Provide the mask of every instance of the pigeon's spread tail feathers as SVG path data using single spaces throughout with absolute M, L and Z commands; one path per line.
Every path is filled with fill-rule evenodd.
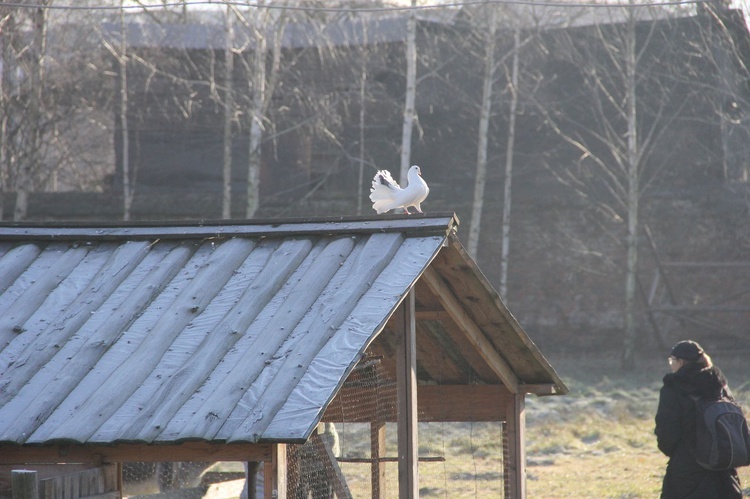
M 377 172 L 373 179 L 370 194 L 370 198 L 373 203 L 373 208 L 379 214 L 395 209 L 402 208 L 407 214 L 409 212 L 408 208 L 412 206 L 421 213 L 420 203 L 426 198 L 429 192 L 427 185 L 421 177 L 421 171 L 419 167 L 415 165 L 410 168 L 408 175 L 408 184 L 405 188 L 401 188 L 394 180 L 389 172 L 385 170 L 381 170 Z
M 393 202 L 395 193 L 399 190 L 401 190 L 388 171 L 382 170 L 376 173 L 372 183 L 370 198 L 373 203 L 373 207 L 379 215 L 392 209 L 389 205 Z

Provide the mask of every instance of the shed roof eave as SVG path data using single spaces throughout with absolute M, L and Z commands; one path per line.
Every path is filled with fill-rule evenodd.
M 133 444 L 70 444 L 34 445 L 0 444 L 0 464 L 23 464 L 28 463 L 45 464 L 56 464 L 69 462 L 101 464 L 118 462 L 205 461 L 210 458 L 219 461 L 271 461 L 274 443 L 237 443 L 231 444 L 206 441 L 191 441 L 175 444 Z

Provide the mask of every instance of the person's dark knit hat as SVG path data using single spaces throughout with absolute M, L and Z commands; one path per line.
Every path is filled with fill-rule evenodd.
M 696 342 L 689 340 L 681 341 L 674 345 L 671 351 L 671 356 L 681 359 L 693 362 L 698 360 L 704 352 L 700 345 Z

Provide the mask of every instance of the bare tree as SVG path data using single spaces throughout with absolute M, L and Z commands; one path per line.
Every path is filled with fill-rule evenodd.
M 252 218 L 257 210 L 260 200 L 261 147 L 264 127 L 264 111 L 267 105 L 267 94 L 266 83 L 267 76 L 266 63 L 267 39 L 264 30 L 269 19 L 269 10 L 259 11 L 255 21 L 250 27 L 253 31 L 255 40 L 254 55 L 251 74 L 248 79 L 252 100 L 252 105 L 249 111 L 250 121 L 247 192 L 246 218 Z
M 627 129 L 626 133 L 627 141 L 624 167 L 627 186 L 626 203 L 627 225 L 626 249 L 625 304 L 625 327 L 624 346 L 622 360 L 623 367 L 628 370 L 635 369 L 636 323 L 636 311 L 635 307 L 637 270 L 640 186 L 639 171 L 641 167 L 640 158 L 642 151 L 638 133 L 638 113 L 636 103 L 636 68 L 637 64 L 635 22 L 634 0 L 629 0 L 630 9 L 628 10 L 624 60 L 625 72 L 625 108 L 627 124 Z
M 518 84 L 519 80 L 519 52 L 521 47 L 520 36 L 520 27 L 515 27 L 514 32 L 514 38 L 510 84 L 510 106 L 508 124 L 508 135 L 507 139 L 504 184 L 502 227 L 501 260 L 499 294 L 504 301 L 508 299 L 508 275 L 510 240 L 512 186 L 516 122 L 516 118 L 519 96 Z
M 522 42 L 521 37 L 522 23 L 529 23 L 507 7 L 503 11 L 503 24 L 498 18 L 500 6 L 487 4 L 481 10 L 480 18 L 475 21 L 476 29 L 480 34 L 480 46 L 484 48 L 484 54 L 480 56 L 484 63 L 484 69 L 482 85 L 482 95 L 479 107 L 479 121 L 477 143 L 477 161 L 471 219 L 467 247 L 469 254 L 476 259 L 479 245 L 485 193 L 490 141 L 489 125 L 493 116 L 500 113 L 493 110 L 493 100 L 497 100 L 494 90 L 494 86 L 500 78 L 498 68 L 504 67 L 506 90 L 498 95 L 508 99 L 507 135 L 505 142 L 505 151 L 503 201 L 501 229 L 500 272 L 499 291 L 502 298 L 507 299 L 507 282 L 509 259 L 511 210 L 516 118 L 519 99 L 519 71 L 520 51 L 534 36 L 534 30 L 527 29 Z M 510 31 L 513 41 L 509 51 L 498 61 L 495 56 L 499 38 L 506 38 Z M 509 69 L 507 63 L 508 59 L 512 60 Z
M 2 73 L 0 80 L 0 109 L 4 110 L 0 119 L 0 221 L 3 217 L 4 203 L 5 194 L 8 189 L 8 180 L 13 166 L 11 162 L 13 156 L 10 144 L 12 137 L 12 116 L 10 110 L 13 92 L 13 69 L 11 63 L 13 55 L 12 39 L 6 35 L 15 32 L 15 17 L 13 12 L 3 8 L 0 12 L 1 21 L 0 32 L 6 33 L 2 40 Z
M 223 149 L 223 171 L 222 218 L 227 219 L 231 218 L 231 198 L 232 162 L 232 127 L 235 110 L 233 82 L 234 58 L 234 27 L 232 7 L 227 5 L 225 16 L 225 24 L 224 71 L 225 99 L 223 110 L 224 114 Z
M 44 108 L 45 64 L 47 37 L 47 7 L 52 0 L 44 0 L 32 10 L 33 42 L 32 40 L 29 74 L 29 89 L 27 93 L 26 110 L 26 118 L 28 125 L 26 133 L 22 138 L 23 143 L 22 147 L 25 151 L 26 160 L 18 164 L 15 186 L 16 198 L 13 220 L 22 220 L 26 218 L 28 207 L 28 192 L 33 189 L 32 182 L 33 169 L 39 166 L 34 163 L 41 162 L 41 146 Z
M 122 138 L 122 179 L 123 201 L 123 220 L 128 221 L 131 217 L 131 211 L 134 194 L 134 187 L 131 182 L 129 131 L 128 118 L 128 97 L 127 74 L 127 62 L 128 58 L 127 51 L 127 29 L 125 18 L 124 0 L 121 0 L 120 7 L 120 46 L 117 55 L 117 59 L 119 67 L 120 83 L 120 122 Z
M 717 119 L 720 131 L 721 157 L 717 159 L 721 166 L 721 174 L 726 181 L 735 184 L 749 183 L 750 179 L 750 142 L 746 125 L 750 119 L 747 110 L 750 104 L 744 96 L 742 89 L 750 72 L 745 59 L 741 54 L 741 43 L 732 35 L 735 26 L 744 24 L 744 12 L 730 8 L 725 2 L 719 0 L 698 5 L 698 13 L 704 27 L 700 30 L 701 39 L 696 45 L 703 59 L 709 62 L 715 69 L 715 83 L 707 94 L 711 96 L 713 112 L 705 118 L 709 123 Z M 689 78 L 694 75 L 690 74 L 684 77 Z
M 265 8 L 262 2 L 249 10 L 247 15 L 238 14 L 244 27 L 252 33 L 252 64 L 247 64 L 244 60 L 249 92 L 251 98 L 247 112 L 249 123 L 248 168 L 245 217 L 251 218 L 255 215 L 260 203 L 261 148 L 268 119 L 267 115 L 279 71 L 282 46 L 281 41 L 286 21 L 283 11 L 274 13 L 273 9 Z M 268 65 L 268 37 L 270 33 L 272 40 L 270 69 Z
M 486 179 L 489 128 L 490 116 L 492 112 L 492 97 L 496 68 L 495 57 L 497 25 L 497 6 L 486 4 L 483 10 L 487 20 L 487 27 L 481 31 L 487 34 L 483 37 L 485 50 L 484 61 L 484 69 L 477 146 L 477 161 L 471 221 L 469 232 L 467 249 L 472 258 L 476 259 L 479 242 L 480 228 L 483 208 Z
M 624 271 L 624 324 L 622 366 L 629 370 L 634 368 L 637 337 L 636 301 L 640 199 L 650 179 L 657 174 L 658 164 L 648 161 L 659 139 L 679 115 L 684 103 L 677 102 L 673 79 L 665 77 L 662 61 L 652 53 L 658 45 L 654 40 L 659 17 L 666 18 L 667 13 L 638 6 L 631 0 L 628 7 L 608 10 L 612 17 L 590 26 L 556 33 L 545 47 L 558 58 L 568 60 L 580 75 L 586 103 L 575 109 L 562 107 L 547 100 L 540 108 L 550 128 L 579 154 L 578 160 L 567 166 L 558 164 L 549 168 L 559 179 L 572 186 L 586 199 L 592 202 L 598 211 L 624 227 L 624 237 L 618 236 L 616 229 L 612 234 L 615 239 L 622 240 L 625 254 Z M 651 93 L 646 98 L 645 88 Z
M 13 212 L 14 219 L 27 218 L 30 192 L 83 189 L 100 190 L 104 176 L 111 170 L 106 141 L 100 142 L 102 137 L 111 138 L 106 120 L 111 112 L 109 92 L 111 88 L 100 80 L 103 58 L 90 37 L 92 25 L 98 21 L 95 16 L 76 16 L 64 9 L 54 9 L 51 0 L 20 6 L 0 7 L 0 45 L 2 49 L 2 82 L 0 89 L 0 187 L 3 194 L 16 191 L 16 202 Z M 65 7 L 65 0 L 61 0 L 54 6 Z M 71 22 L 76 22 L 76 29 L 69 29 Z
M 405 185 L 408 171 L 410 165 L 412 132 L 416 115 L 415 106 L 417 74 L 416 21 L 416 0 L 411 0 L 412 9 L 410 12 L 407 23 L 406 56 L 406 89 L 403 116 L 400 169 L 399 182 Z

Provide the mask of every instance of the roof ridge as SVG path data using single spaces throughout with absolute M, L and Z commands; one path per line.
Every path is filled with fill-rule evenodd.
M 13 222 L 0 224 L 0 241 L 26 240 L 32 239 L 45 240 L 82 240 L 145 239 L 185 239 L 222 238 L 244 236 L 281 236 L 308 234 L 324 235 L 384 232 L 405 232 L 411 236 L 422 235 L 445 235 L 454 233 L 459 222 L 455 213 L 448 212 L 431 215 L 423 214 L 309 218 L 233 220 L 153 221 L 119 222 Z

